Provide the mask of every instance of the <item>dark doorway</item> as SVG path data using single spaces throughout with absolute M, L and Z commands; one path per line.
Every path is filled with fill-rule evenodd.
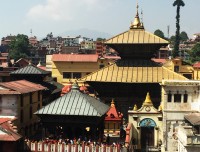
M 146 149 L 147 147 L 151 147 L 152 146 L 153 148 L 154 144 L 154 127 L 141 127 L 141 145 L 142 149 Z

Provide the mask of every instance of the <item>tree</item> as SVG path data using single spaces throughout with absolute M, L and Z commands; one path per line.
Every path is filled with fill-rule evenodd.
M 180 34 L 180 40 L 183 41 L 187 41 L 189 39 L 187 33 L 184 31 L 183 30 Z
M 176 21 L 176 36 L 174 48 L 173 55 L 173 57 L 175 57 L 179 56 L 179 51 L 180 37 L 180 9 L 181 5 L 183 7 L 185 6 L 185 2 L 184 4 L 183 0 L 175 0 L 173 4 L 173 6 L 177 6 L 177 10 Z
M 174 35 L 173 34 L 170 38 L 171 45 L 172 43 L 174 46 L 175 40 L 176 39 Z
M 97 41 L 105 41 L 107 39 L 98 37 L 96 40 Z
M 21 58 L 27 58 L 30 54 L 30 48 L 28 36 L 22 34 L 18 34 L 15 38 L 15 39 L 12 40 L 9 46 L 9 54 L 10 58 L 15 59 L 13 60 L 17 60 Z
M 195 61 L 200 61 L 200 43 L 196 43 L 193 47 L 190 52 L 190 59 L 192 63 L 197 62 Z
M 165 39 L 164 33 L 160 30 L 158 28 L 154 33 L 154 35 L 156 35 L 160 37 L 161 38 Z

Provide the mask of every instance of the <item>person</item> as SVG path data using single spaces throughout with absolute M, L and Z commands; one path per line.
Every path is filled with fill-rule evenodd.
M 106 144 L 109 144 L 110 142 L 110 137 L 108 133 L 106 139 Z

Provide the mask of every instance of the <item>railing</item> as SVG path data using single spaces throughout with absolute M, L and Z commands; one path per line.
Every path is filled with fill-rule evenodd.
M 35 142 L 27 141 L 26 143 L 27 145 L 25 151 L 38 152 L 128 152 L 128 148 L 126 147 L 122 147 L 119 145 L 118 144 L 114 145 L 104 145 L 82 144 L 68 144 L 56 142 L 48 142 L 50 143 L 42 142 Z

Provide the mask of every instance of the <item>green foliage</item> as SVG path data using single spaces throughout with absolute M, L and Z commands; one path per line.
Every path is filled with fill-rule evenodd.
M 193 48 L 191 49 L 190 54 L 190 59 L 192 63 L 197 62 L 195 61 L 200 61 L 200 43 L 196 43 L 198 44 L 195 44 Z
M 187 33 L 184 31 L 183 30 L 180 34 L 180 40 L 183 41 L 187 41 L 189 39 Z
M 100 37 L 95 40 L 97 41 L 105 41 L 107 39 L 103 38 L 100 38 Z
M 174 45 L 176 37 L 173 35 L 170 37 L 170 43 Z
M 9 54 L 10 58 L 14 58 L 12 59 L 17 60 L 21 58 L 25 58 L 29 56 L 30 54 L 30 48 L 28 36 L 22 34 L 18 34 L 15 38 L 16 39 L 12 40 L 9 46 L 10 50 L 9 49 Z
M 165 39 L 164 33 L 160 30 L 158 28 L 154 33 L 154 35 L 156 35 L 160 37 L 161 38 Z
M 183 0 L 175 0 L 173 4 L 173 6 L 177 6 L 177 10 L 176 13 L 177 11 L 176 18 L 176 35 L 175 42 L 174 46 L 173 55 L 174 58 L 179 56 L 179 51 L 180 37 L 180 7 L 183 6 L 181 7 L 185 6 L 185 2 L 184 4 Z

